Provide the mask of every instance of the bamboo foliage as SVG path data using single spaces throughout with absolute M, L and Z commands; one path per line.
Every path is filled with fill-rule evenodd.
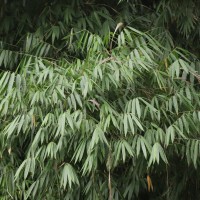
M 167 149 L 170 144 L 176 146 L 176 142 L 181 142 L 184 149 L 182 156 L 187 158 L 188 164 L 192 162 L 196 168 L 199 154 L 199 140 L 194 141 L 189 131 L 199 132 L 195 124 L 199 121 L 199 114 L 193 111 L 198 108 L 198 96 L 192 83 L 189 84 L 180 78 L 180 72 L 190 74 L 190 63 L 179 58 L 171 60 L 173 52 L 170 52 L 170 59 L 167 58 L 169 67 L 166 71 L 164 64 L 159 64 L 163 58 L 162 49 L 158 46 L 150 47 L 156 43 L 147 35 L 137 32 L 131 28 L 127 28 L 119 35 L 118 46 L 114 49 L 111 57 L 104 52 L 104 46 L 98 52 L 98 57 L 96 47 L 103 44 L 99 37 L 85 35 L 88 43 L 83 47 L 88 54 L 84 60 L 75 60 L 71 63 L 64 60 L 52 61 L 45 58 L 26 54 L 20 59 L 19 66 L 23 61 L 23 69 L 21 66 L 19 72 L 1 72 L 1 116 L 4 121 L 1 128 L 2 142 L 2 152 L 7 151 L 14 165 L 12 170 L 14 174 L 13 179 L 14 183 L 9 194 L 14 195 L 36 198 L 43 194 L 36 192 L 39 187 L 48 193 L 51 187 L 61 187 L 61 197 L 68 187 L 70 192 L 81 189 L 82 181 L 90 177 L 97 176 L 102 165 L 106 163 L 108 152 L 112 154 L 111 168 L 114 182 L 116 172 L 121 165 L 131 161 L 137 165 L 138 159 L 146 161 L 146 170 L 156 163 L 168 163 L 168 156 Z M 115 195 L 120 194 L 118 183 L 112 185 Z M 127 41 L 131 41 L 133 50 L 127 50 Z M 108 181 L 105 174 L 99 181 Z M 13 161 L 21 156 L 21 163 Z M 46 186 L 51 175 L 51 186 Z M 18 185 L 21 181 L 25 184 L 26 188 Z M 151 84 L 151 89 L 146 91 L 147 84 Z M 93 47 L 88 44 L 93 37 Z M 174 69 L 177 64 L 179 68 Z
M 184 184 L 193 174 L 198 174 L 200 150 L 199 131 L 200 126 L 199 95 L 199 76 L 196 70 L 196 64 L 188 57 L 193 55 L 180 48 L 163 47 L 162 42 L 151 34 L 140 31 L 133 26 L 126 25 L 117 33 L 110 31 L 114 24 L 113 20 L 107 9 L 103 7 L 98 12 L 95 6 L 88 17 L 84 17 L 87 9 L 79 10 L 77 15 L 74 9 L 61 3 L 60 6 L 55 6 L 55 10 L 45 8 L 41 13 L 41 18 L 38 22 L 36 32 L 23 34 L 19 29 L 20 40 L 17 47 L 8 44 L 9 37 L 1 42 L 0 59 L 0 118 L 1 122 L 0 133 L 0 153 L 1 161 L 0 166 L 1 174 L 0 181 L 1 189 L 0 194 L 2 199 L 96 199 L 135 199 L 144 191 L 155 191 L 162 185 L 161 193 L 171 199 L 180 199 L 181 195 L 185 188 Z M 184 174 L 179 185 L 179 176 L 174 174 L 173 167 L 178 170 L 191 169 L 191 171 Z M 54 16 L 57 23 L 53 25 L 46 19 Z M 154 181 L 158 177 L 163 176 L 168 173 L 166 180 Z M 183 27 L 185 35 L 191 30 Z M 6 32 L 6 26 L 1 26 L 2 32 Z M 76 5 L 84 6 L 78 0 Z M 164 183 L 170 180 L 172 185 Z M 74 19 L 78 15 L 76 25 Z M 179 163 L 186 168 L 180 167 Z M 59 18 L 63 19 L 62 23 Z

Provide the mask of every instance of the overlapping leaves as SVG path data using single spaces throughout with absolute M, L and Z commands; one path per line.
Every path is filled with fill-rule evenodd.
M 2 124 L 1 129 L 1 136 L 2 166 L 6 171 L 0 180 L 3 185 L 8 176 L 14 183 L 9 190 L 10 195 L 20 198 L 41 198 L 52 194 L 53 188 L 59 188 L 59 194 L 53 194 L 54 199 L 64 197 L 67 191 L 67 196 L 74 196 L 79 190 L 79 195 L 89 199 L 95 198 L 89 191 L 95 191 L 97 196 L 100 192 L 105 199 L 109 192 L 102 192 L 105 187 L 94 188 L 107 182 L 109 174 L 106 167 L 108 163 L 112 174 L 113 196 L 124 195 L 124 199 L 138 194 L 138 189 L 123 193 L 127 186 L 121 187 L 122 182 L 117 175 L 117 171 L 125 167 L 127 162 L 133 162 L 136 168 L 142 162 L 146 163 L 136 179 L 140 182 L 139 176 L 156 164 L 162 162 L 169 163 L 172 155 L 171 151 L 175 153 L 178 149 L 178 142 L 182 149 L 181 156 L 187 158 L 189 164 L 191 160 L 197 168 L 199 153 L 199 143 L 196 137 L 198 133 L 199 115 L 198 111 L 199 103 L 199 95 L 194 86 L 197 74 L 191 66 L 192 64 L 176 53 L 170 51 L 167 56 L 163 57 L 162 49 L 154 39 L 130 27 L 126 27 L 117 38 L 117 45 L 110 53 L 106 51 L 106 47 L 100 37 L 86 31 L 79 42 L 83 52 L 88 51 L 84 60 L 76 59 L 71 62 L 61 59 L 54 61 L 43 57 L 24 53 L 20 57 L 18 70 L 14 72 L 5 71 L 1 72 L 1 97 L 0 111 Z M 93 176 L 95 185 L 85 185 L 85 181 L 90 180 Z M 104 168 L 105 174 L 100 177 L 99 182 L 95 182 L 95 178 L 99 177 Z M 181 79 L 184 74 L 189 75 L 193 81 L 189 82 L 186 77 Z M 2 63 L 6 58 L 6 54 L 1 54 Z M 128 168 L 126 173 L 134 173 Z M 170 151 L 166 150 L 173 144 Z M 6 198 L 6 191 L 2 191 Z M 31 49 L 27 45 L 25 49 Z

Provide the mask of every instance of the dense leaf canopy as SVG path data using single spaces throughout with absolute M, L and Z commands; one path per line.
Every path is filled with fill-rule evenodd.
M 200 74 L 199 49 L 200 27 L 199 1 L 176 0 L 148 1 L 103 1 L 91 0 L 85 1 L 75 0 L 70 2 L 38 0 L 30 1 L 0 1 L 0 123 L 0 155 L 1 159 L 0 168 L 0 199 L 14 199 L 18 200 L 31 199 L 44 199 L 48 200 L 61 199 L 71 200 L 80 199 L 90 200 L 153 199 L 199 199 L 200 179 L 199 169 L 200 145 L 200 94 L 199 90 Z

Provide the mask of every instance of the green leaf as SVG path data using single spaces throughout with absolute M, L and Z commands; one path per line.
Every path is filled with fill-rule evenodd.
M 136 119 L 135 115 L 132 115 L 132 118 L 140 129 L 143 131 L 144 131 L 144 130 L 141 124 L 137 118 Z

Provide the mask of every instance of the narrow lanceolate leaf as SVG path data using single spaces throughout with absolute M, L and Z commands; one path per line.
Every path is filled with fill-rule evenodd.
M 28 160 L 24 160 L 18 168 L 15 174 L 15 179 L 16 181 L 19 177 L 20 173 L 22 173 L 22 170 L 26 164 L 26 161 Z
M 12 73 L 10 78 L 9 81 L 8 86 L 8 90 L 7 88 L 8 94 L 10 92 L 13 86 L 15 79 L 15 73 Z
M 26 191 L 25 200 L 27 200 L 31 194 L 31 192 L 32 192 L 34 187 L 36 183 L 35 181 L 29 188 L 27 192 Z
M 132 118 L 131 119 L 131 115 L 128 115 L 128 118 L 129 126 L 133 135 L 135 134 L 135 130 Z
M 69 111 L 67 111 L 65 115 L 67 119 L 69 125 L 72 130 L 74 129 L 73 120 Z
M 136 109 L 138 118 L 142 117 L 141 116 L 141 109 L 140 104 L 138 99 L 134 100 L 136 101 Z
M 178 104 L 176 96 L 173 96 L 173 102 L 176 113 L 178 114 Z
M 128 118 L 127 114 L 124 114 L 123 124 L 124 126 L 124 132 L 125 136 L 126 136 L 128 129 Z
M 141 123 L 139 121 L 135 116 L 136 115 L 132 115 L 132 118 L 137 126 L 142 130 L 144 130 Z
M 27 158 L 26 161 L 26 163 L 24 173 L 24 179 L 26 179 L 28 175 L 29 171 L 30 173 L 31 162 L 31 158 Z
M 74 95 L 76 100 L 78 104 L 82 107 L 82 102 L 80 96 L 77 92 L 74 92 Z
M 64 134 L 65 130 L 65 122 L 66 114 L 64 113 L 59 116 L 58 125 L 58 131 L 60 131 L 62 135 Z
M 10 73 L 8 72 L 3 73 L 3 77 L 2 75 L 0 82 L 1 88 L 0 92 L 1 91 L 5 88 L 8 83 L 9 77 L 10 77 Z
M 199 150 L 200 152 L 199 147 L 199 142 L 198 139 L 195 143 L 194 148 L 194 153 L 193 158 L 194 166 L 197 167 L 197 159 L 199 155 Z

